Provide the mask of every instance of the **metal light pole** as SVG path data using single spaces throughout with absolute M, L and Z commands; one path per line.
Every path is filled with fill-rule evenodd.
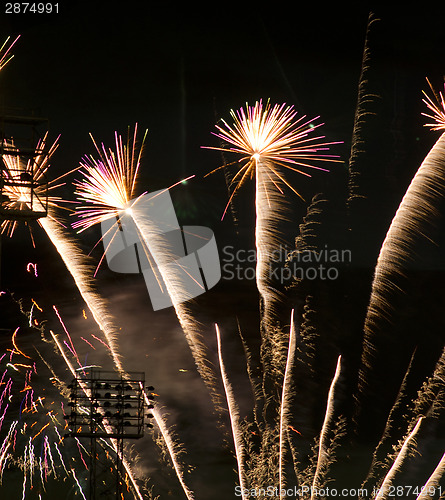
M 122 500 L 124 479 L 125 475 L 123 469 L 123 448 L 125 439 L 138 439 L 144 436 L 144 423 L 146 406 L 144 397 L 145 385 L 145 377 L 143 372 L 132 372 L 119 376 L 114 372 L 110 372 L 91 369 L 80 372 L 68 387 L 71 389 L 70 400 L 71 413 L 66 416 L 70 430 L 67 436 L 79 438 L 83 437 L 90 438 L 90 477 L 89 500 L 99 500 L 100 489 L 108 484 L 100 478 L 102 471 L 98 470 L 98 466 L 101 462 L 97 445 L 97 439 L 112 439 L 114 449 L 116 482 L 115 491 L 115 498 Z M 107 498 L 110 498 L 108 485 Z
M 49 155 L 48 151 L 36 147 L 38 134 L 37 127 L 48 123 L 48 119 L 37 116 L 34 112 L 28 113 L 15 109 L 1 108 L 0 113 L 0 225 L 5 221 L 15 222 L 20 221 L 28 222 L 47 216 L 48 208 L 48 182 L 43 172 L 37 171 L 35 161 L 38 156 L 41 162 Z M 1 276 L 1 234 L 0 236 L 0 278 Z M 35 176 L 39 177 L 38 182 Z

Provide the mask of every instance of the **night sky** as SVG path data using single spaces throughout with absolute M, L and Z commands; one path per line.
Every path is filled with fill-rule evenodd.
M 260 99 L 289 103 L 310 117 L 321 115 L 327 136 L 336 140 L 349 140 L 355 104 L 368 12 L 364 7 L 318 9 L 314 6 L 273 9 L 251 8 L 222 4 L 216 8 L 200 9 L 183 6 L 171 9 L 160 5 L 127 3 L 125 7 L 113 2 L 72 2 L 58 7 L 61 13 L 49 15 L 3 15 L 2 25 L 5 35 L 23 35 L 14 51 L 16 59 L 2 75 L 2 99 L 9 106 L 39 109 L 50 121 L 50 131 L 54 136 L 61 134 L 60 149 L 55 167 L 62 171 L 76 165 L 80 158 L 91 151 L 90 131 L 98 141 L 110 141 L 115 130 L 122 132 L 137 122 L 140 128 L 149 130 L 146 166 L 147 176 L 175 179 L 183 173 L 201 175 L 212 169 L 221 160 L 213 153 L 199 149 L 204 145 L 216 145 L 210 133 L 218 119 L 229 117 L 229 111 Z M 389 26 L 395 31 L 392 49 L 399 50 L 401 44 L 410 60 L 391 61 L 391 65 L 417 73 L 427 73 L 437 68 L 440 51 L 440 32 L 436 15 L 422 16 L 405 11 L 396 14 L 384 12 Z
M 331 140 L 350 140 L 368 11 L 366 7 L 330 8 L 306 5 L 275 9 L 222 4 L 217 7 L 200 9 L 187 6 L 168 8 L 158 4 L 129 2 L 125 5 L 113 2 L 72 2 L 59 6 L 60 13 L 49 15 L 2 15 L 2 29 L 5 35 L 23 35 L 14 51 L 15 59 L 1 75 L 2 99 L 5 105 L 37 109 L 50 120 L 50 132 L 54 138 L 61 133 L 60 146 L 53 169 L 62 172 L 75 166 L 83 155 L 93 152 L 89 132 L 99 141 L 111 142 L 115 129 L 122 133 L 137 122 L 141 130 L 149 129 L 144 174 L 151 183 L 177 179 L 184 174 L 202 176 L 221 162 L 216 153 L 202 150 L 201 146 L 216 144 L 211 132 L 219 118 L 229 118 L 229 111 L 260 99 L 291 104 L 310 117 L 320 115 L 326 124 L 324 131 Z M 388 63 L 388 70 L 412 71 L 415 78 L 439 78 L 442 51 L 439 15 L 385 10 L 381 13 L 394 34 L 388 53 L 402 49 L 401 57 Z M 347 147 L 341 152 L 347 157 Z
M 252 244 L 253 232 L 250 200 L 239 200 L 237 225 L 230 216 L 220 221 L 228 196 L 222 172 L 204 178 L 205 174 L 223 164 L 221 154 L 201 147 L 219 145 L 211 133 L 220 118 L 229 119 L 229 112 L 260 99 L 290 104 L 307 117 L 321 116 L 325 136 L 332 141 L 344 141 L 334 149 L 346 163 L 349 155 L 369 8 L 359 5 L 346 8 L 323 7 L 320 3 L 305 4 L 287 3 L 248 6 L 224 3 L 200 6 L 144 2 L 97 2 L 75 1 L 59 4 L 59 14 L 0 14 L 1 38 L 21 36 L 13 50 L 14 58 L 0 74 L 0 105 L 39 110 L 49 121 L 50 139 L 60 135 L 60 145 L 51 163 L 51 175 L 57 176 L 76 167 L 83 155 L 95 153 L 89 134 L 112 147 L 115 130 L 122 134 L 137 122 L 140 131 L 149 130 L 139 181 L 141 190 L 162 189 L 189 175 L 197 176 L 172 193 L 181 222 L 209 226 L 217 234 L 219 247 L 235 240 L 240 247 Z M 141 280 L 115 275 L 104 268 L 99 274 L 100 286 L 128 335 L 121 351 L 132 369 L 144 371 L 149 382 L 155 385 L 197 468 L 193 484 L 206 500 L 228 498 L 234 487 L 224 479 L 234 465 L 227 450 L 220 453 L 222 437 L 214 431 L 214 416 L 172 311 L 153 312 Z M 445 36 L 442 29 L 443 17 L 434 12 L 426 14 L 404 8 L 401 12 L 390 9 L 380 11 L 389 57 L 381 62 L 382 82 L 391 75 L 394 87 L 384 87 L 394 128 L 413 140 L 411 146 L 395 151 L 399 159 L 409 156 L 410 162 L 396 162 L 395 200 L 402 195 L 418 165 L 436 138 L 423 128 L 421 90 L 427 89 L 426 76 L 440 89 L 445 71 Z M 27 231 L 21 228 L 12 240 L 2 238 L 2 286 L 29 299 L 31 293 L 49 307 L 56 302 L 70 322 L 70 329 L 82 328 L 82 305 L 62 264 L 42 233 L 35 229 L 37 248 L 33 248 Z M 256 325 L 249 325 L 249 317 L 256 317 L 257 298 L 252 283 L 239 283 L 236 296 L 231 294 L 229 283 L 221 283 L 203 300 L 200 320 L 209 325 L 217 319 L 232 329 L 235 315 L 252 335 Z M 301 187 L 308 200 L 320 190 L 333 190 L 338 179 L 344 179 L 346 165 L 337 165 L 331 178 L 315 175 L 313 180 L 301 179 Z M 227 341 L 227 351 L 232 353 L 231 367 L 235 376 L 245 377 L 239 340 Z M 28 260 L 42 261 L 40 285 L 36 285 L 24 269 Z M 100 235 L 95 227 L 79 237 L 88 253 Z M 242 412 L 250 406 L 247 381 L 238 386 Z M 143 465 L 148 471 L 160 474 L 155 458 L 144 456 Z M 67 198 L 73 199 L 72 174 L 62 191 Z M 199 468 L 221 486 L 223 493 L 213 490 Z M 13 328 L 9 310 L 2 310 L 6 328 Z M 306 205 L 297 201 L 297 213 L 305 216 Z M 288 240 L 295 238 L 301 220 L 297 220 Z M 161 491 L 168 491 L 163 475 L 158 481 Z M 202 454 L 209 442 L 211 451 L 207 458 Z M 182 498 L 173 485 L 173 498 Z M 214 338 L 208 341 L 215 356 Z M 100 247 L 92 254 L 100 257 Z
M 182 171 L 203 174 L 220 160 L 213 154 L 201 150 L 200 146 L 215 143 L 210 134 L 218 118 L 228 118 L 229 110 L 261 98 L 292 104 L 309 116 L 321 115 L 327 124 L 327 133 L 334 136 L 343 136 L 351 125 L 351 112 L 354 108 L 356 82 L 360 69 L 361 54 L 368 11 L 357 8 L 347 15 L 337 11 L 323 12 L 305 7 L 299 15 L 297 8 L 289 12 L 241 8 L 233 10 L 226 4 L 216 9 L 166 8 L 159 5 L 128 3 L 125 8 L 114 3 L 76 3 L 60 7 L 60 15 L 7 17 L 3 19 L 5 33 L 23 36 L 15 50 L 15 61 L 2 76 L 3 99 L 18 106 L 39 108 L 50 119 L 51 133 L 62 134 L 59 163 L 73 164 L 90 149 L 89 131 L 100 140 L 107 140 L 114 130 L 123 130 L 137 122 L 142 129 L 149 128 L 147 168 L 151 173 Z

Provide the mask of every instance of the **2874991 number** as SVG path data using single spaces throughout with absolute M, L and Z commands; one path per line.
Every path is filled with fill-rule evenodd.
M 59 13 L 59 3 L 34 3 L 18 2 L 16 3 L 5 3 L 5 14 L 23 14 L 27 13 L 44 14 Z
M 417 496 L 423 493 L 427 493 L 431 497 L 437 494 L 442 495 L 442 487 L 438 486 L 439 487 L 433 486 L 428 487 L 422 486 L 423 487 L 415 486 L 389 486 L 387 491 L 388 497 L 402 497 L 406 498 L 411 495 Z

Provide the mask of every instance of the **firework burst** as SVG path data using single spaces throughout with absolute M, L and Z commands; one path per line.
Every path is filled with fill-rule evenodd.
M 85 157 L 81 163 L 84 179 L 73 183 L 76 189 L 75 193 L 84 204 L 78 208 L 77 213 L 79 219 L 71 225 L 80 232 L 96 224 L 118 216 L 130 208 L 130 202 L 134 199 L 135 185 L 147 132 L 146 130 L 138 152 L 137 148 L 137 125 L 135 127 L 132 139 L 128 130 L 127 143 L 125 145 L 121 136 L 115 133 L 115 142 L 116 150 L 107 150 L 103 144 L 99 147 L 92 137 L 94 145 L 99 155 L 98 160 L 91 156 Z
M 113 323 L 104 301 L 100 295 L 96 293 L 90 281 L 89 276 L 91 269 L 80 248 L 74 240 L 68 233 L 56 215 L 57 209 L 72 210 L 63 205 L 71 202 L 58 196 L 51 195 L 52 191 L 66 184 L 61 180 L 81 167 L 77 167 L 50 181 L 47 180 L 47 173 L 50 166 L 50 160 L 58 146 L 58 139 L 47 149 L 47 134 L 37 143 L 33 157 L 24 162 L 19 150 L 12 141 L 3 142 L 3 149 L 8 152 L 2 156 L 4 167 L 1 171 L 2 188 L 1 193 L 2 197 L 1 212 L 5 217 L 0 226 L 1 232 L 12 236 L 21 218 L 29 228 L 32 240 L 34 245 L 32 226 L 26 217 L 30 216 L 31 220 L 39 216 L 37 221 L 52 242 L 74 280 L 79 291 L 92 313 L 95 320 L 104 334 L 109 346 L 111 354 L 116 366 L 121 369 L 115 344 L 117 329 Z
M 224 216 L 233 198 L 246 181 L 255 179 L 255 198 L 256 220 L 255 232 L 257 265 L 256 274 L 258 289 L 264 302 L 265 312 L 265 322 L 271 324 L 270 303 L 278 298 L 276 289 L 270 282 L 269 257 L 281 242 L 279 227 L 286 215 L 286 200 L 283 189 L 288 189 L 303 199 L 302 195 L 285 177 L 284 170 L 291 171 L 311 178 L 306 169 L 329 171 L 317 165 L 318 162 L 326 162 L 339 161 L 338 157 L 328 153 L 330 146 L 339 142 L 325 142 L 324 137 L 313 133 L 323 124 L 317 122 L 319 116 L 308 120 L 305 115 L 299 117 L 293 107 L 285 104 L 270 106 L 269 101 L 264 107 L 261 99 L 252 106 L 246 105 L 246 109 L 231 112 L 233 120 L 232 126 L 222 120 L 223 126 L 216 125 L 218 132 L 213 134 L 228 146 L 206 148 L 237 154 L 240 158 L 228 165 L 239 164 L 239 169 L 232 178 L 231 185 L 232 191 L 223 214 Z
M 246 180 L 253 179 L 261 167 L 267 171 L 263 183 L 268 181 L 282 193 L 282 186 L 286 187 L 301 197 L 300 193 L 286 180 L 280 167 L 296 172 L 305 176 L 311 177 L 303 168 L 327 171 L 328 170 L 312 164 L 313 162 L 324 161 L 338 161 L 337 156 L 326 154 L 330 146 L 338 142 L 323 142 L 324 136 L 312 136 L 313 132 L 324 124 L 316 122 L 319 117 L 307 120 L 305 115 L 297 118 L 298 113 L 293 107 L 282 104 L 271 107 L 269 102 L 265 107 L 260 99 L 254 106 L 246 105 L 246 110 L 242 108 L 238 111 L 230 110 L 234 125 L 230 125 L 222 119 L 223 126 L 215 125 L 219 132 L 215 136 L 228 143 L 228 147 L 205 147 L 211 149 L 234 153 L 241 155 L 239 160 L 230 164 L 237 163 L 241 165 L 238 171 L 232 179 L 234 186 L 228 205 L 239 188 L 243 185 Z
M 81 171 L 84 179 L 75 182 L 76 193 L 81 204 L 76 209 L 78 220 L 71 225 L 79 232 L 105 221 L 111 221 L 109 232 L 111 241 L 124 224 L 128 222 L 134 227 L 142 250 L 140 257 L 145 257 L 160 288 L 170 297 L 179 321 L 195 360 L 198 371 L 211 390 L 215 403 L 219 400 L 215 387 L 215 376 L 207 360 L 206 350 L 196 320 L 182 301 L 186 292 L 183 278 L 184 268 L 169 265 L 175 258 L 175 250 L 159 229 L 159 221 L 153 219 L 143 210 L 141 199 L 146 193 L 136 194 L 136 184 L 147 131 L 140 146 L 137 143 L 137 125 L 132 136 L 128 133 L 126 145 L 119 134 L 115 133 L 115 150 L 106 149 L 104 145 L 100 147 L 94 142 L 99 158 L 90 156 L 84 159 Z M 165 189 L 154 193 L 153 197 L 170 189 L 185 181 L 181 180 Z M 101 265 L 107 249 L 107 247 L 97 267 Z
M 426 91 L 421 91 L 426 98 L 421 100 L 428 108 L 432 114 L 422 113 L 422 116 L 433 119 L 433 122 L 424 124 L 427 127 L 431 127 L 432 130 L 445 130 L 445 103 L 444 96 L 442 92 L 436 93 L 428 79 L 427 80 L 434 97 L 433 98 L 427 95 Z
M 34 156 L 25 162 L 21 153 L 12 140 L 3 142 L 3 150 L 7 152 L 2 156 L 3 166 L 1 173 L 2 187 L 1 191 L 2 199 L 1 210 L 6 216 L 0 225 L 1 233 L 12 236 L 21 218 L 16 216 L 34 213 L 39 214 L 45 214 L 49 208 L 53 209 L 57 208 L 68 209 L 63 205 L 70 202 L 58 196 L 52 195 L 52 191 L 66 184 L 60 180 L 71 173 L 71 171 L 49 181 L 47 175 L 50 164 L 50 160 L 57 149 L 59 136 L 48 149 L 47 147 L 48 132 L 37 143 Z M 25 224 L 32 228 L 25 219 Z

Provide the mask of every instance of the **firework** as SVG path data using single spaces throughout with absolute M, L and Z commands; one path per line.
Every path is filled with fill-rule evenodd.
M 231 181 L 235 186 L 229 199 L 228 206 L 234 195 L 246 180 L 254 178 L 261 170 L 265 170 L 266 174 L 262 182 L 269 187 L 273 186 L 282 192 L 282 187 L 286 187 L 301 197 L 300 193 L 284 178 L 281 167 L 297 172 L 302 175 L 310 177 L 305 168 L 327 171 L 323 168 L 314 165 L 313 161 L 337 161 L 338 157 L 324 153 L 330 146 L 338 142 L 323 142 L 324 136 L 311 136 L 313 132 L 324 124 L 316 122 L 320 117 L 306 120 L 306 116 L 297 117 L 298 113 L 294 110 L 293 106 L 277 105 L 271 108 L 269 102 L 264 108 L 261 100 L 253 106 L 246 105 L 246 111 L 242 108 L 236 112 L 232 110 L 233 125 L 231 126 L 222 120 L 223 126 L 216 125 L 218 132 L 213 135 L 228 143 L 228 147 L 206 147 L 206 149 L 212 149 L 239 154 L 240 158 L 236 163 L 240 164 L 240 168 Z
M 118 370 L 122 370 L 115 344 L 116 329 L 102 297 L 97 294 L 90 283 L 90 273 L 93 269 L 74 240 L 68 233 L 55 215 L 55 209 L 60 208 L 60 203 L 64 201 L 60 197 L 48 196 L 48 191 L 61 186 L 60 177 L 50 182 L 46 182 L 46 175 L 49 165 L 49 160 L 57 147 L 57 140 L 52 146 L 47 153 L 43 153 L 47 135 L 36 146 L 36 157 L 26 163 L 21 160 L 19 150 L 11 143 L 7 145 L 11 153 L 3 156 L 5 167 L 3 175 L 10 183 L 6 182 L 2 193 L 7 196 L 6 210 L 29 210 L 43 212 L 48 208 L 48 216 L 37 220 L 57 250 L 74 280 L 93 317 L 104 334 L 107 341 L 107 346 L 113 358 L 114 363 Z M 75 358 L 80 367 L 81 364 L 70 336 L 56 308 L 53 307 L 70 342 L 65 344 Z M 45 453 L 45 462 L 40 461 L 41 479 L 46 478 L 49 466 L 46 457 L 53 463 L 51 452 L 48 447 L 44 447 Z M 27 477 L 31 482 L 34 463 L 24 469 L 23 496 L 27 488 Z M 16 225 L 16 221 L 5 221 L 1 229 L 12 237 Z M 135 483 L 128 465 L 124 460 L 126 471 L 135 489 L 138 498 L 142 498 Z M 71 368 L 71 365 L 56 337 L 52 334 L 54 340 L 67 365 Z M 25 459 L 33 456 L 31 442 L 25 453 Z M 13 182 L 15 177 L 20 178 L 30 179 L 28 183 Z M 22 354 L 16 346 L 15 340 L 16 331 L 13 337 L 13 343 L 17 353 Z M 44 426 L 36 436 L 44 431 Z M 33 188 L 32 193 L 27 184 Z M 44 203 L 47 198 L 47 207 Z M 72 472 L 75 478 L 74 468 Z
M 258 100 L 253 107 L 248 105 L 236 112 L 232 110 L 233 126 L 222 120 L 222 126 L 216 125 L 218 132 L 213 134 L 228 146 L 207 148 L 236 154 L 240 159 L 228 165 L 238 164 L 239 168 L 233 177 L 231 183 L 232 192 L 223 215 L 223 218 L 234 196 L 248 180 L 255 179 L 256 195 L 255 203 L 256 213 L 256 226 L 255 230 L 257 259 L 256 279 L 259 290 L 265 303 L 267 318 L 268 302 L 275 297 L 270 282 L 267 264 L 279 239 L 279 226 L 285 214 L 285 203 L 284 190 L 288 189 L 302 199 L 301 193 L 285 178 L 285 170 L 311 177 L 307 170 L 327 171 L 316 163 L 338 161 L 338 157 L 328 154 L 329 146 L 337 143 L 324 141 L 324 137 L 313 134 L 323 123 L 317 123 L 319 116 L 309 120 L 304 116 L 297 117 L 297 113 L 292 106 L 264 104 Z
M 20 37 L 20 36 L 21 35 L 17 36 L 15 40 L 8 45 L 10 38 L 11 37 L 8 37 L 0 48 L 0 70 L 4 68 L 9 61 L 14 57 L 10 52 L 12 48 Z
M 415 437 L 420 427 L 424 417 L 420 417 L 417 422 L 415 426 L 405 440 L 393 464 L 388 473 L 385 477 L 382 484 L 377 493 L 375 500 L 382 500 L 388 497 L 390 487 L 393 481 L 396 474 L 400 469 L 403 462 L 409 455 L 410 446 L 411 447 L 415 441 Z
M 128 222 L 135 228 L 143 255 L 147 260 L 159 287 L 168 293 L 195 360 L 198 371 L 209 387 L 216 405 L 219 401 L 215 386 L 215 376 L 206 360 L 206 349 L 201 339 L 201 335 L 193 317 L 182 302 L 187 293 L 184 287 L 184 275 L 188 272 L 180 266 L 172 266 L 171 262 L 175 260 L 175 251 L 171 244 L 159 229 L 159 221 L 151 219 L 146 213 L 140 202 L 144 193 L 137 197 L 136 184 L 147 131 L 145 132 L 140 148 L 137 144 L 137 124 L 131 137 L 129 131 L 126 144 L 120 135 L 115 132 L 115 150 L 106 149 L 104 145 L 100 147 L 93 140 L 99 158 L 87 157 L 81 162 L 83 179 L 75 182 L 76 193 L 81 204 L 75 209 L 79 219 L 71 225 L 80 232 L 96 224 L 111 220 L 110 233 L 112 239 L 121 226 Z M 184 181 L 180 181 L 166 189 L 155 193 L 154 198 Z
M 284 485 L 285 476 L 284 478 L 284 431 L 288 425 L 288 419 L 290 411 L 290 395 L 292 384 L 292 378 L 291 369 L 295 361 L 296 345 L 296 335 L 294 319 L 294 310 L 291 311 L 291 323 L 290 327 L 288 348 L 286 365 L 284 374 L 281 398 L 280 418 L 279 441 L 279 475 L 279 484 L 280 498 Z
M 317 466 L 314 475 L 312 489 L 311 500 L 315 499 L 316 492 L 320 487 L 320 483 L 319 483 L 322 471 L 328 464 L 328 448 L 329 442 L 327 434 L 332 425 L 334 410 L 334 398 L 336 387 L 341 371 L 341 355 L 338 358 L 335 374 L 331 384 L 328 396 L 326 412 L 320 436 L 318 453 Z
M 38 219 L 38 223 L 43 229 L 55 247 L 73 278 L 79 291 L 89 308 L 96 322 L 104 334 L 107 341 L 116 366 L 121 369 L 114 341 L 117 329 L 113 323 L 104 300 L 94 291 L 89 278 L 91 269 L 82 251 L 72 237 L 65 231 L 56 214 L 56 210 L 62 208 L 66 209 L 65 204 L 70 202 L 50 193 L 54 190 L 64 185 L 63 178 L 76 171 L 78 167 L 54 179 L 47 181 L 47 173 L 50 166 L 50 160 L 58 146 L 58 138 L 46 152 L 47 134 L 37 143 L 35 156 L 26 163 L 21 159 L 19 149 L 15 147 L 13 143 L 8 143 L 9 154 L 3 155 L 5 169 L 1 172 L 5 181 L 1 195 L 8 201 L 4 201 L 2 207 L 5 212 L 12 211 L 34 211 L 48 215 Z M 17 220 L 6 220 L 1 225 L 2 232 L 12 236 L 17 225 Z M 31 226 L 29 226 L 31 237 L 32 233 Z M 28 179 L 22 183 L 20 179 Z
M 91 136 L 93 143 L 99 156 L 98 160 L 91 156 L 85 157 L 81 164 L 83 179 L 73 183 L 76 188 L 75 193 L 84 204 L 77 209 L 78 220 L 71 225 L 80 232 L 96 224 L 109 219 L 113 219 L 131 209 L 131 202 L 134 202 L 136 181 L 146 136 L 148 131 L 146 130 L 138 152 L 137 148 L 137 124 L 134 129 L 133 139 L 130 135 L 128 130 L 127 144 L 123 143 L 122 137 L 115 133 L 115 151 L 107 150 L 103 144 L 100 148 Z
M 404 196 L 391 223 L 380 251 L 373 278 L 371 295 L 364 326 L 364 341 L 361 366 L 359 371 L 358 404 L 361 416 L 374 411 L 374 404 L 365 401 L 370 398 L 380 398 L 384 388 L 380 388 L 377 396 L 375 386 L 378 379 L 378 363 L 390 361 L 396 341 L 401 341 L 404 337 L 395 333 L 393 324 L 397 324 L 399 313 L 393 305 L 397 303 L 399 296 L 405 296 L 408 283 L 407 270 L 417 262 L 431 258 L 421 250 L 425 244 L 434 246 L 440 237 L 440 219 L 436 208 L 443 198 L 445 191 L 445 132 L 435 143 L 417 171 Z M 388 342 L 385 332 L 391 331 L 393 344 Z M 388 374 L 391 368 L 388 363 Z
M 437 487 L 438 489 L 440 479 L 444 475 L 445 471 L 445 453 L 441 459 L 439 463 L 430 477 L 423 487 L 422 486 L 421 492 L 418 496 L 416 500 L 427 500 L 431 498 L 431 496 L 435 494 Z
M 93 268 L 88 262 L 77 243 L 57 221 L 52 217 L 44 217 L 40 222 L 43 228 L 56 249 L 74 280 L 79 291 L 83 299 L 91 312 L 94 319 L 103 333 L 107 342 L 112 357 L 115 365 L 120 371 L 122 368 L 117 349 L 116 340 L 118 330 L 109 311 L 105 300 L 96 291 L 91 281 L 91 275 Z
M 8 218 L 8 214 L 26 214 L 31 213 L 46 214 L 49 209 L 67 209 L 64 205 L 71 202 L 50 193 L 65 184 L 62 179 L 72 173 L 75 169 L 49 181 L 47 175 L 51 158 L 57 149 L 59 136 L 47 150 L 48 132 L 37 143 L 34 156 L 26 161 L 21 158 L 20 149 L 15 146 L 13 141 L 4 141 L 3 145 L 7 152 L 2 157 L 4 167 L 2 171 L 2 212 L 6 215 L 1 224 L 1 233 L 12 236 L 17 226 L 18 222 L 14 217 Z M 25 222 L 28 226 L 32 237 L 32 230 L 29 222 Z
M 445 102 L 443 93 L 440 91 L 438 95 L 434 90 L 433 87 L 429 81 L 427 81 L 434 96 L 434 98 L 428 96 L 426 92 L 422 90 L 422 92 L 425 97 L 422 101 L 428 108 L 432 114 L 422 113 L 422 115 L 433 120 L 433 123 L 426 123 L 425 126 L 427 127 L 431 127 L 431 129 L 436 131 L 445 129 Z
M 243 437 L 240 425 L 240 418 L 238 406 L 233 391 L 224 362 L 222 353 L 221 336 L 218 325 L 215 325 L 217 340 L 219 362 L 230 418 L 236 457 L 238 468 L 238 472 L 241 492 L 243 500 L 247 498 L 245 493 L 246 489 L 246 474 L 244 464 L 246 457 L 246 453 L 242 437 Z

